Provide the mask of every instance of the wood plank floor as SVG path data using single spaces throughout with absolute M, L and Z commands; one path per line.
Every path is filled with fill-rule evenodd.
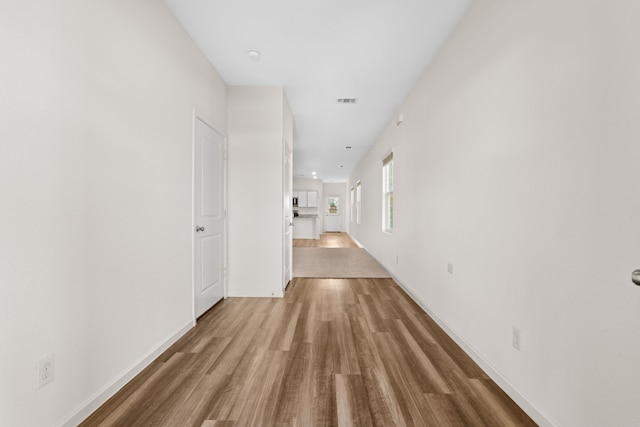
M 345 233 L 339 233 L 333 232 L 331 233 L 324 233 L 320 234 L 320 239 L 293 239 L 293 247 L 313 247 L 336 248 L 356 248 L 359 246 Z
M 293 279 L 283 299 L 235 298 L 224 300 L 198 320 L 197 325 L 85 421 L 82 426 L 469 426 L 529 426 L 535 424 L 391 279 Z

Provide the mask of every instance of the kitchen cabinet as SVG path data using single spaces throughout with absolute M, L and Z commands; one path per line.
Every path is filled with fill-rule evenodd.
M 317 207 L 318 205 L 317 201 L 318 197 L 318 195 L 317 191 L 310 191 L 308 192 L 307 193 L 307 207 Z
M 295 191 L 292 193 L 292 197 L 297 199 L 297 203 L 296 207 L 318 207 L 318 191 Z
M 294 217 L 293 238 L 296 239 L 318 239 L 319 237 L 317 222 L 318 217 L 313 215 L 301 215 L 303 216 Z
M 307 201 L 308 199 L 307 192 L 305 191 L 299 191 L 298 194 L 298 207 L 307 207 L 308 205 Z

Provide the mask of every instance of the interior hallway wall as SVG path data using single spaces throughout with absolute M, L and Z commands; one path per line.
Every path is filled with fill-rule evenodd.
M 431 66 L 427 69 L 398 112 L 404 113 L 404 123 L 398 128 L 393 120 L 351 177 L 350 185 L 362 179 L 362 225 L 351 224 L 351 232 L 458 340 L 539 423 L 563 426 L 640 426 L 640 333 L 640 288 L 630 282 L 631 271 L 640 267 L 640 189 L 638 178 L 640 151 L 640 57 L 638 53 L 640 3 L 627 0 L 608 2 L 593 0 L 517 2 L 505 0 L 477 0 Z M 395 152 L 394 234 L 381 233 L 381 165 L 386 152 Z M 521 330 L 521 352 L 512 348 L 512 327 Z
M 222 132 L 226 132 L 226 85 L 161 1 L 149 0 L 60 0 L 48 1 L 28 0 L 4 3 L 0 15 L 0 49 L 2 53 L 0 111 L 0 343 L 0 426 L 31 426 L 74 425 L 113 387 L 161 348 L 193 324 L 192 275 L 192 157 L 193 108 L 197 109 Z M 36 367 L 42 356 L 55 353 L 54 382 L 36 391 Z
M 234 297 L 282 297 L 284 283 L 284 244 L 283 240 L 284 228 L 284 141 L 290 144 L 293 137 L 293 118 L 282 87 L 230 87 L 228 99 L 229 167 L 229 274 L 228 295 Z

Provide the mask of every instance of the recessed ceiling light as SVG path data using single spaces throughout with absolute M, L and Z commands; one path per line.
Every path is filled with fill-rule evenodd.
M 247 52 L 248 55 L 250 59 L 254 61 L 258 61 L 259 60 L 261 56 L 261 52 L 259 50 L 255 49 L 249 49 Z
M 313 170 L 312 175 L 316 175 L 316 172 L 314 171 Z

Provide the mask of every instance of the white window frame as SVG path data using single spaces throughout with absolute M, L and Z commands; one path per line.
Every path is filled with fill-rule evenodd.
M 351 186 L 350 191 L 350 221 L 353 223 L 355 220 L 355 191 L 354 186 Z
M 391 234 L 393 231 L 394 224 L 393 207 L 394 203 L 393 202 L 394 190 L 393 186 L 394 182 L 394 171 L 393 152 L 391 152 L 382 160 L 382 231 Z
M 361 224 L 361 219 L 362 215 L 361 214 L 362 206 L 361 202 L 362 198 L 361 195 L 362 191 L 361 187 L 362 187 L 361 181 L 357 181 L 356 184 L 356 222 L 357 224 Z

